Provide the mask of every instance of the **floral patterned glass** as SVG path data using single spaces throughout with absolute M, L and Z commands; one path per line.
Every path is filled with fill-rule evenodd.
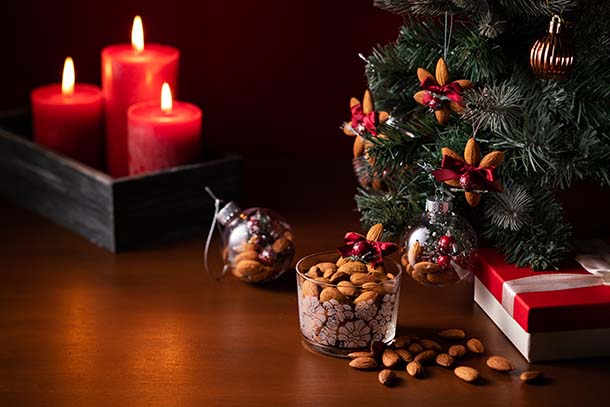
M 297 263 L 297 281 L 299 321 L 305 347 L 314 351 L 332 356 L 344 357 L 351 352 L 368 349 L 373 341 L 390 342 L 395 336 L 400 285 L 402 274 L 400 265 L 394 260 L 387 258 L 383 260 L 386 273 L 393 273 L 394 278 L 372 286 L 367 285 L 367 291 L 377 291 L 377 298 L 364 301 L 354 301 L 366 290 L 357 286 L 353 295 L 347 296 L 341 303 L 334 299 L 322 302 L 318 296 L 311 295 L 314 291 L 321 292 L 324 287 L 337 287 L 337 285 L 317 281 L 305 275 L 311 267 L 322 262 L 336 262 L 340 255 L 335 250 L 307 256 Z M 317 290 L 302 290 L 305 282 L 319 286 Z

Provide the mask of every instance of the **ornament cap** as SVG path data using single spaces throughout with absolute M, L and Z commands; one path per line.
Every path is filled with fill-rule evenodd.
M 216 218 L 218 222 L 221 226 L 225 226 L 233 219 L 242 211 L 238 204 L 232 200 L 224 206 L 217 214 Z
M 561 19 L 558 15 L 554 15 L 551 20 L 549 24 L 549 28 L 548 32 L 551 34 L 559 34 L 561 30 Z
M 453 206 L 452 201 L 450 197 L 436 197 L 432 196 L 427 198 L 426 203 L 426 211 L 432 213 L 448 213 L 452 210 Z

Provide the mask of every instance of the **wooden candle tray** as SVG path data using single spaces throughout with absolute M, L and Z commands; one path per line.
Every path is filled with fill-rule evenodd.
M 25 111 L 0 113 L 0 194 L 20 205 L 34 211 L 83 236 L 97 245 L 114 252 L 129 250 L 196 234 L 201 234 L 210 224 L 214 208 L 213 201 L 203 189 L 207 184 L 220 198 L 241 201 L 243 185 L 243 167 L 241 157 L 232 154 L 204 157 L 201 163 L 177 167 L 153 173 L 115 179 L 104 173 L 34 143 L 31 137 L 31 119 Z

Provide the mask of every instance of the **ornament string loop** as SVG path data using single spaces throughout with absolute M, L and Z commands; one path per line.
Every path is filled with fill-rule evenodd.
M 446 62 L 447 61 L 448 51 L 450 44 L 452 34 L 453 18 L 453 14 L 450 15 L 449 24 L 448 23 L 448 13 L 449 12 L 445 11 L 444 18 L 444 34 L 443 57 Z
M 214 275 L 210 270 L 208 264 L 208 258 L 209 250 L 214 232 L 214 230 L 217 225 L 217 216 L 219 212 L 222 201 L 218 198 L 215 195 L 207 185 L 204 190 L 210 195 L 214 202 L 215 209 L 212 222 L 207 237 L 204 250 L 204 267 L 207 273 L 213 276 L 217 280 L 221 279 L 225 275 L 227 268 L 223 266 L 222 272 L 218 275 Z

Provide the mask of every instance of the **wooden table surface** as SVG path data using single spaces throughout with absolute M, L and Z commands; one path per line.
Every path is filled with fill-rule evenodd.
M 115 255 L 99 249 L 77 236 L 37 216 L 5 204 L 0 204 L 0 387 L 0 406 L 87 406 L 109 405 L 124 406 L 252 405 L 268 406 L 306 405 L 428 406 L 432 405 L 497 406 L 515 405 L 594 406 L 610 405 L 610 358 L 549 363 L 533 366 L 544 371 L 550 379 L 542 386 L 523 385 L 517 373 L 530 367 L 472 300 L 472 285 L 466 284 L 448 289 L 425 288 L 405 279 L 400 300 L 398 330 L 400 334 L 432 335 L 442 328 L 460 327 L 483 340 L 489 352 L 506 356 L 516 364 L 518 372 L 506 375 L 491 371 L 484 366 L 485 357 L 466 361 L 481 370 L 485 381 L 475 386 L 456 379 L 450 370 L 431 366 L 426 377 L 418 381 L 399 371 L 402 380 L 396 388 L 385 388 L 376 381 L 376 374 L 352 370 L 344 360 L 312 354 L 301 346 L 298 324 L 294 276 L 291 272 L 277 282 L 261 287 L 247 285 L 229 277 L 218 283 L 204 273 L 202 265 L 203 247 L 202 238 L 149 250 Z M 346 230 L 357 229 L 356 215 L 321 212 L 291 216 L 298 241 L 297 257 L 337 246 Z M 219 267 L 219 256 L 214 256 L 214 267 Z

